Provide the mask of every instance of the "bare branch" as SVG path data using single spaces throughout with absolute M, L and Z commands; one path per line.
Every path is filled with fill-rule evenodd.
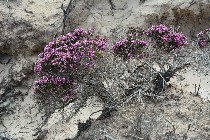
M 70 0 L 68 5 L 66 9 L 64 7 L 62 2 L 61 8 L 63 11 L 63 25 L 62 34 L 64 34 L 66 26 L 67 19 L 70 13 L 73 9 L 74 8 L 73 3 L 74 0 Z

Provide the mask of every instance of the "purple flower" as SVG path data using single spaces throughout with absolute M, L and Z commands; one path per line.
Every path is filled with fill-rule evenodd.
M 165 51 L 170 52 L 176 49 L 182 48 L 183 46 L 188 44 L 186 40 L 186 37 L 180 32 L 173 32 L 172 27 L 168 27 L 165 25 L 162 24 L 158 25 L 154 25 L 146 30 L 145 30 L 144 34 L 151 38 L 155 43 L 156 44 L 152 47 L 159 48 Z
M 169 28 L 165 25 L 161 24 L 159 25 L 152 25 L 151 27 L 144 31 L 144 35 L 145 34 L 148 36 L 158 36 L 166 34 L 170 32 L 169 30 L 171 29 Z
M 49 76 L 42 76 L 40 80 L 35 81 L 34 90 L 36 94 L 49 94 L 50 97 L 50 94 L 57 94 L 57 96 L 65 97 L 67 95 L 71 95 L 68 99 L 71 97 L 72 98 L 73 98 L 74 92 L 73 92 L 76 87 L 74 86 L 76 86 L 75 82 L 69 79 L 63 77 L 59 77 L 51 76 L 47 75 Z M 70 93 L 72 94 L 69 94 Z
M 138 39 L 133 39 L 132 35 L 137 35 L 135 34 L 136 33 L 132 34 L 131 33 L 127 35 L 130 37 L 127 37 L 117 42 L 112 47 L 113 52 L 116 56 L 120 56 L 123 60 L 125 60 L 135 57 L 139 57 L 142 52 L 144 51 L 144 47 L 147 45 L 145 41 Z
M 69 33 L 58 38 L 54 42 L 50 42 L 44 49 L 44 51 L 40 53 L 39 58 L 39 63 L 36 64 L 35 68 L 35 72 L 42 72 L 40 71 L 46 72 L 48 71 L 53 72 L 57 72 L 61 71 L 65 72 L 69 71 L 73 71 L 82 67 L 87 67 L 86 63 L 90 63 L 92 64 L 93 59 L 94 59 L 99 56 L 95 56 L 96 52 L 99 54 L 107 48 L 106 45 L 107 40 L 102 37 L 103 36 L 97 35 L 96 34 L 95 38 L 91 36 L 94 36 L 94 28 L 87 32 L 80 28 L 79 29 L 75 29 L 73 33 Z M 88 61 L 85 63 L 80 63 L 83 61 Z M 93 66 L 91 65 L 87 65 L 91 67 Z
M 41 61 L 39 61 L 35 64 L 34 68 L 34 72 L 41 72 L 42 70 L 42 68 L 41 63 L 42 65 Z
M 85 31 L 82 28 L 76 29 L 71 33 L 64 35 L 62 35 L 55 40 L 46 45 L 43 51 L 39 54 L 39 58 L 38 62 L 34 65 L 34 72 L 35 72 L 41 75 L 41 78 L 35 82 L 35 93 L 46 94 L 44 93 L 56 94 L 61 95 L 65 100 L 72 97 L 75 86 L 75 81 L 77 77 L 82 72 L 92 67 L 93 67 L 95 59 L 96 59 L 100 56 L 95 54 L 101 54 L 107 48 L 106 44 L 107 40 L 100 35 L 96 34 L 94 29 L 88 30 L 90 31 Z
M 200 48 L 203 48 L 208 46 L 210 42 L 209 37 L 208 33 L 209 34 L 210 33 L 210 29 L 205 29 L 205 30 L 198 33 L 197 36 L 197 43 Z

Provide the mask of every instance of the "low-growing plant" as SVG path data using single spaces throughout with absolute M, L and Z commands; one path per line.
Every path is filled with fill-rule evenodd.
M 44 96 L 56 96 L 60 98 L 57 98 L 66 101 L 70 99 L 73 99 L 74 95 L 75 95 L 74 90 L 76 87 L 76 83 L 74 83 L 74 81 L 63 77 L 47 76 L 42 76 L 39 80 L 35 81 L 35 92 L 36 94 L 40 94 Z
M 91 68 L 94 64 L 94 60 L 101 55 L 102 51 L 106 50 L 106 40 L 102 37 L 99 35 L 95 35 L 93 29 L 88 31 L 89 32 L 82 30 L 84 29 L 75 29 L 73 33 L 69 33 L 60 37 L 46 45 L 43 52 L 39 54 L 39 59 L 34 68 L 34 71 L 41 74 L 42 75 L 47 74 L 54 75 L 52 74 L 60 75 L 64 75 L 73 76 L 78 74 L 77 70 L 81 70 L 81 69 L 85 70 Z
M 129 28 L 125 38 L 119 41 L 112 46 L 114 55 L 123 58 L 124 61 L 134 58 L 141 61 L 139 68 L 137 67 L 135 71 L 136 74 L 140 75 L 141 79 L 135 78 L 129 83 L 135 83 L 130 87 L 129 91 L 136 89 L 136 87 L 141 86 L 141 92 L 156 94 L 156 95 L 165 90 L 166 84 L 175 73 L 181 66 L 177 67 L 174 65 L 176 60 L 175 58 L 176 54 L 176 50 L 181 48 L 188 44 L 185 36 L 181 32 L 177 32 L 172 26 L 170 27 L 165 25 L 161 24 L 159 25 L 153 25 L 146 30 L 139 28 Z M 142 86 L 138 85 L 139 81 L 146 81 L 146 86 L 142 82 L 141 85 Z M 159 65 L 157 66 L 161 69 L 158 71 L 154 68 L 154 65 Z M 141 67 L 145 67 L 147 70 L 142 72 L 142 69 L 138 69 Z M 145 55 L 148 60 L 145 60 Z M 160 55 L 164 53 L 164 56 Z
M 147 44 L 142 38 L 143 32 L 143 30 L 139 28 L 136 28 L 130 27 L 127 33 L 127 37 L 115 43 L 112 47 L 113 51 L 115 56 L 120 56 L 123 60 L 127 60 L 131 58 L 144 57 L 146 53 L 145 52 L 145 48 Z
M 128 29 L 127 36 L 123 39 L 117 42 L 112 46 L 114 55 L 119 56 L 125 60 L 127 60 L 131 58 L 135 58 L 139 57 L 142 58 L 149 55 L 152 52 L 148 49 L 151 45 L 155 49 L 167 52 L 171 52 L 177 49 L 179 49 L 188 44 L 187 40 L 186 42 L 186 37 L 180 32 L 175 32 L 173 27 L 169 27 L 165 25 L 161 24 L 159 25 L 153 25 L 147 29 L 145 30 L 141 28 L 137 28 L 131 27 Z
M 102 56 L 102 52 L 106 49 L 106 44 L 107 40 L 100 35 L 95 33 L 95 30 L 93 29 L 86 31 L 80 28 L 81 29 L 76 29 L 71 33 L 65 34 L 67 35 L 62 35 L 44 47 L 44 51 L 39 54 L 39 58 L 34 68 L 34 72 L 38 73 L 41 78 L 35 82 L 35 91 L 36 95 L 41 97 L 40 99 L 46 100 L 53 101 L 50 99 L 56 98 L 56 102 L 61 101 L 59 102 L 67 103 L 75 99 L 76 95 L 75 90 L 77 86 L 82 80 L 84 76 L 88 74 L 93 67 L 95 60 Z
M 198 33 L 197 36 L 197 43 L 200 48 L 204 48 L 208 46 L 210 43 L 210 29 L 205 29 L 205 30 Z
M 165 25 L 161 24 L 159 25 L 153 25 L 144 32 L 145 34 L 146 35 L 151 38 L 153 45 L 154 48 L 160 49 L 167 52 L 171 52 L 177 49 L 179 49 L 183 47 L 183 46 L 188 44 L 185 37 L 182 32 L 175 32 L 172 26 L 170 27 L 169 27 Z

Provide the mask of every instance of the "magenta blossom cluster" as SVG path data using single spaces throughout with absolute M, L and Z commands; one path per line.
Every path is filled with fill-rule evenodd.
M 73 89 L 76 87 L 76 83 L 74 83 L 74 81 L 68 79 L 63 77 L 47 76 L 42 76 L 39 80 L 35 81 L 35 89 L 34 89 L 36 94 L 42 94 L 50 96 L 50 95 L 59 96 L 65 100 L 67 100 L 73 97 L 74 95 Z
M 50 70 L 51 72 L 55 73 L 71 72 L 81 68 L 89 68 L 93 66 L 94 65 L 94 61 L 98 55 L 102 53 L 106 48 L 106 39 L 103 38 L 99 35 L 92 39 L 90 38 L 93 37 L 93 30 L 91 30 L 87 32 L 82 29 L 75 29 L 73 33 L 69 33 L 58 38 L 55 41 L 51 42 L 45 47 L 43 52 L 39 54 L 39 59 L 34 68 L 35 73 L 36 72 L 47 72 L 47 74 Z
M 144 31 L 145 35 L 150 36 L 155 38 L 156 37 L 160 37 L 166 34 L 170 33 L 170 28 L 165 25 L 161 24 L 159 25 L 152 25 L 151 27 Z
M 170 52 L 176 49 L 182 48 L 183 46 L 188 44 L 186 40 L 186 37 L 180 32 L 173 32 L 172 27 L 168 27 L 165 25 L 162 24 L 158 25 L 152 25 L 151 27 L 144 31 L 144 34 L 147 36 L 152 38 L 152 41 L 154 41 L 154 43 L 153 47 L 162 49 L 163 50 L 167 52 Z
M 198 33 L 197 36 L 197 43 L 201 49 L 202 48 L 207 47 L 208 44 L 209 46 L 210 41 L 208 33 L 209 35 L 210 33 L 210 27 L 209 29 L 205 29 L 205 30 Z
M 164 44 L 165 45 L 163 49 L 168 52 L 170 52 L 176 49 L 182 48 L 183 46 L 188 44 L 186 40 L 186 37 L 181 33 L 171 33 L 167 34 L 161 37 L 161 40 Z
M 144 49 L 145 51 L 145 46 L 147 45 L 145 41 L 141 39 L 142 33 L 140 29 L 136 29 L 132 27 L 130 27 L 127 33 L 127 37 L 117 42 L 112 46 L 113 52 L 115 55 L 120 57 L 124 60 L 127 60 L 131 58 L 144 57 L 145 54 Z
M 137 39 L 133 40 L 129 40 L 127 37 L 123 39 L 118 42 L 116 42 L 116 44 L 112 46 L 113 51 L 115 55 L 122 57 L 123 60 L 125 60 L 135 57 L 141 57 L 145 54 L 144 53 L 143 51 L 145 46 L 146 46 L 146 42 L 142 40 Z
M 65 34 L 67 35 L 62 35 L 55 40 L 56 41 L 49 42 L 49 44 L 45 46 L 44 51 L 39 54 L 39 58 L 37 63 L 35 64 L 34 71 L 35 72 L 42 76 L 41 79 L 35 82 L 35 93 L 43 93 L 47 92 L 50 96 L 53 93 L 60 93 L 63 97 L 65 99 L 72 97 L 74 89 L 74 83 L 76 83 L 77 78 L 81 78 L 80 75 L 90 68 L 92 68 L 96 59 L 101 56 L 102 52 L 107 48 L 106 44 L 107 40 L 98 34 L 96 34 L 94 29 L 87 31 L 81 29 L 76 29 L 71 33 Z

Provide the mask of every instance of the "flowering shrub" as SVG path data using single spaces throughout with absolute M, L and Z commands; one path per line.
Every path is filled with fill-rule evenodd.
M 127 33 L 127 37 L 121 40 L 114 45 L 112 47 L 114 54 L 123 58 L 123 60 L 129 59 L 133 57 L 141 57 L 141 58 L 150 53 L 145 50 L 150 46 L 147 46 L 147 43 L 142 39 L 147 39 L 151 38 L 152 43 L 151 41 L 153 47 L 167 52 L 171 52 L 175 50 L 183 47 L 183 46 L 188 44 L 186 40 L 186 37 L 180 32 L 174 32 L 172 27 L 168 27 L 165 25 L 162 24 L 158 25 L 153 25 L 149 28 L 146 30 L 144 30 L 140 28 L 129 28 L 128 32 Z
M 197 36 L 197 43 L 200 48 L 203 48 L 207 46 L 208 44 L 209 46 L 210 41 L 208 33 L 209 35 L 210 33 L 210 29 L 205 29 L 205 30 L 198 33 Z
M 56 41 L 51 42 L 45 47 L 43 52 L 39 54 L 39 60 L 36 64 L 34 68 L 34 71 L 40 73 L 54 73 L 59 74 L 64 73 L 68 73 L 72 75 L 75 74 L 75 70 L 89 68 L 93 66 L 95 58 L 99 56 L 106 48 L 106 40 L 99 35 L 92 39 L 90 38 L 93 37 L 94 30 L 91 30 L 87 32 L 82 29 L 75 29 L 73 33 L 69 33 L 60 37 L 56 39 Z
M 71 33 L 64 35 L 62 35 L 54 41 L 50 42 L 39 55 L 39 61 L 35 64 L 34 71 L 40 75 L 41 79 L 35 82 L 35 93 L 45 94 L 52 95 L 56 95 L 63 98 L 64 100 L 71 99 L 75 94 L 73 91 L 76 84 L 77 78 L 81 78 L 82 73 L 84 73 L 94 66 L 94 62 L 96 58 L 100 57 L 102 53 L 106 48 L 106 39 L 105 39 L 99 35 L 95 34 L 94 28 L 88 31 L 84 31 L 83 29 L 76 29 Z
M 129 59 L 133 57 L 143 57 L 145 52 L 144 51 L 145 46 L 147 45 L 145 41 L 141 39 L 142 31 L 134 28 L 129 28 L 128 32 L 127 33 L 127 37 L 117 42 L 116 43 L 116 44 L 112 46 L 113 51 L 116 56 L 120 56 L 123 60 L 125 60 Z
M 74 83 L 75 82 L 66 78 L 60 77 L 46 76 L 42 76 L 40 80 L 35 81 L 35 93 L 38 94 L 42 94 L 48 96 L 49 96 L 49 92 L 52 95 L 56 96 L 60 96 L 61 100 L 63 98 L 65 101 L 69 99 L 74 96 L 74 94 L 73 89 L 74 89 L 76 84 Z
M 125 60 L 135 57 L 142 58 L 146 56 L 150 61 L 142 61 L 146 63 L 137 66 L 134 72 L 139 73 L 136 77 L 132 79 L 132 83 L 131 90 L 133 85 L 137 85 L 141 84 L 140 86 L 144 85 L 145 81 L 148 85 L 145 89 L 146 94 L 147 92 L 158 95 L 159 93 L 164 91 L 170 78 L 174 76 L 176 68 L 176 63 L 177 59 L 174 59 L 178 56 L 173 53 L 169 53 L 177 49 L 181 48 L 185 45 L 187 45 L 186 37 L 180 32 L 176 32 L 173 27 L 168 27 L 162 24 L 158 25 L 154 25 L 149 28 L 145 30 L 138 28 L 129 28 L 126 38 L 121 40 L 112 46 L 114 55 L 121 57 Z M 151 68 L 157 64 L 161 70 L 157 72 L 155 69 L 149 70 Z M 167 55 L 163 56 L 159 54 L 163 52 Z M 125 65 L 129 68 L 131 65 Z M 166 69 L 165 66 L 170 66 Z M 165 53 L 166 51 L 168 54 Z M 171 62 L 172 59 L 172 64 Z
M 158 25 L 153 25 L 144 32 L 146 36 L 151 37 L 155 44 L 153 47 L 162 49 L 163 50 L 167 52 L 170 52 L 176 49 L 183 47 L 183 46 L 188 44 L 186 40 L 186 38 L 181 32 L 175 33 L 177 32 L 173 32 L 172 27 L 168 27 L 162 24 Z
M 143 41 L 144 37 L 143 38 L 144 34 L 144 29 L 139 27 L 134 27 L 130 26 L 132 27 L 128 27 L 128 30 L 126 34 L 131 40 L 140 39 L 142 39 Z
M 170 32 L 170 28 L 169 28 L 166 26 L 162 24 L 158 25 L 152 25 L 151 27 L 144 31 L 144 32 L 146 35 L 154 38 L 157 39 L 163 36 L 164 35 L 171 33 Z

